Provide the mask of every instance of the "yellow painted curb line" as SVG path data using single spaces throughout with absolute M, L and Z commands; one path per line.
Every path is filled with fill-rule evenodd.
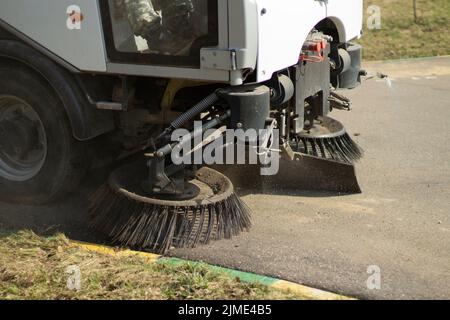
M 116 257 L 130 257 L 135 256 L 143 258 L 149 262 L 154 262 L 160 259 L 162 256 L 150 253 L 148 253 L 129 250 L 115 249 L 110 247 L 77 241 L 70 241 L 73 245 L 79 248 L 89 251 Z
M 352 298 L 341 295 L 336 294 L 313 288 L 312 288 L 295 283 L 287 281 L 282 280 L 278 280 L 277 282 L 270 286 L 270 287 L 281 291 L 294 293 L 307 298 L 315 300 L 357 300 Z
M 268 285 L 270 288 L 286 292 L 297 294 L 308 299 L 317 300 L 355 300 L 355 299 L 341 295 L 320 290 L 284 280 L 273 279 L 273 283 Z M 128 250 L 116 249 L 111 247 L 76 241 L 70 241 L 72 245 L 73 245 L 84 250 L 102 254 L 117 257 L 129 257 L 136 256 L 144 259 L 151 263 L 156 262 L 163 257 L 160 255 L 143 252 Z M 243 275 L 250 275 L 250 277 L 255 276 L 244 272 L 237 272 Z M 262 277 L 266 279 L 272 280 L 270 277 Z M 238 271 L 227 269 L 234 273 Z M 220 268 L 219 269 L 225 270 L 228 268 Z

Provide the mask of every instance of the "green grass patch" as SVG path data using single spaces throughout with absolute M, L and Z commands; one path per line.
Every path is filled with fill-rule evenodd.
M 417 0 L 417 21 L 414 21 L 413 0 L 364 0 L 365 8 L 364 35 L 360 42 L 364 47 L 364 60 L 378 60 L 410 58 L 445 55 L 450 54 L 450 0 Z M 366 9 L 371 5 L 378 5 L 381 9 L 381 30 L 368 30 L 366 22 L 369 15 Z
M 162 300 L 171 299 L 208 299 L 212 300 L 221 299 L 231 300 L 238 299 L 300 299 L 305 298 L 294 294 L 274 290 L 262 284 L 243 282 L 237 278 L 201 263 L 172 263 L 166 262 L 150 263 L 143 258 L 138 256 L 116 257 L 88 251 L 72 245 L 65 236 L 60 234 L 52 237 L 43 238 L 29 231 L 10 234 L 4 232 L 0 233 L 0 299 L 37 299 L 41 300 L 116 299 Z M 72 290 L 68 288 L 67 281 L 72 275 L 68 273 L 70 266 L 76 266 L 81 272 L 80 290 Z

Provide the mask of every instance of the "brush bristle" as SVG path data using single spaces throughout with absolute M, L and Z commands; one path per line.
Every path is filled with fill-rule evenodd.
M 217 203 L 192 207 L 161 206 L 138 202 L 114 191 L 106 184 L 93 195 L 90 210 L 92 227 L 110 237 L 114 244 L 157 253 L 164 254 L 172 247 L 194 247 L 201 244 L 206 244 L 213 240 L 227 239 L 249 229 L 251 225 L 250 216 L 248 208 L 234 192 L 227 199 Z
M 300 138 L 297 142 L 297 151 L 313 156 L 324 158 L 347 163 L 353 163 L 359 161 L 363 156 L 364 152 L 352 138 L 346 133 L 344 135 L 332 138 Z

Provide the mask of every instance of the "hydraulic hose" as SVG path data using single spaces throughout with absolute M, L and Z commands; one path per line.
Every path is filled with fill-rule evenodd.
M 205 98 L 175 120 L 171 123 L 170 128 L 173 130 L 181 128 L 184 124 L 194 119 L 196 116 L 204 111 L 219 100 L 219 98 L 216 92 L 214 92 Z
M 166 156 L 170 154 L 173 150 L 176 145 L 183 145 L 186 143 L 190 142 L 197 137 L 203 135 L 204 132 L 217 126 L 221 124 L 231 116 L 231 112 L 229 109 L 227 112 L 220 116 L 211 120 L 207 123 L 203 125 L 202 130 L 198 132 L 192 132 L 186 136 L 180 139 L 180 142 L 169 144 L 161 148 L 156 152 L 156 156 L 161 158 Z
M 199 114 L 205 111 L 209 107 L 215 103 L 220 99 L 218 95 L 216 90 L 215 92 L 209 95 L 202 100 L 180 116 L 172 122 L 170 126 L 163 131 L 155 140 L 156 141 L 160 140 L 160 139 L 169 134 L 173 131 L 182 127 L 183 125 L 192 120 Z

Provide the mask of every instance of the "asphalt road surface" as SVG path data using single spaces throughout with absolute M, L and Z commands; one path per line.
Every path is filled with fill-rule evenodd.
M 345 93 L 354 100 L 353 112 L 336 111 L 332 116 L 345 123 L 354 138 L 365 150 L 365 157 L 356 167 L 363 193 L 358 195 L 342 196 L 321 193 L 285 192 L 273 190 L 268 194 L 261 194 L 256 190 L 245 190 L 243 198 L 252 209 L 254 226 L 251 231 L 233 239 L 217 242 L 205 247 L 171 252 L 176 256 L 273 276 L 315 287 L 360 298 L 379 299 L 425 299 L 450 298 L 450 58 L 370 64 L 368 70 L 386 72 L 391 75 L 391 87 L 386 80 L 368 80 L 361 88 Z M 50 207 L 35 208 L 4 205 L 0 206 L 0 226 L 16 229 L 31 228 L 42 233 L 60 230 L 77 239 L 92 241 L 99 240 L 84 227 L 87 219 L 87 195 L 97 184 L 93 180 L 66 202 Z M 367 287 L 368 269 L 372 266 L 380 270 L 381 288 L 372 290 Z

